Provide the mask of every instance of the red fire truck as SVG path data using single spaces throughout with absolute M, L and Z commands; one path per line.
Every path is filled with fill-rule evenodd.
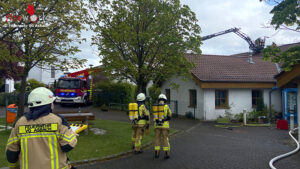
M 88 105 L 88 103 L 92 102 L 92 90 L 93 82 L 91 74 L 92 73 L 96 71 L 100 71 L 100 69 L 96 69 L 92 68 L 94 69 L 90 69 L 82 70 L 77 72 L 71 73 L 61 76 L 56 84 L 56 103 L 64 104 L 68 103 L 73 104 L 80 103 L 86 105 Z

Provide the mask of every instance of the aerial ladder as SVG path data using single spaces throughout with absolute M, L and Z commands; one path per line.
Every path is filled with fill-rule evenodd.
M 264 48 L 265 44 L 265 38 L 263 39 L 259 38 L 253 43 L 251 39 L 247 35 L 240 31 L 240 28 L 236 28 L 236 27 L 227 30 L 212 34 L 211 35 L 203 36 L 202 39 L 204 41 L 218 36 L 233 32 L 234 33 L 238 35 L 238 36 L 242 38 L 249 44 L 249 48 L 252 52 L 252 56 L 253 55 L 260 53 L 263 48 Z

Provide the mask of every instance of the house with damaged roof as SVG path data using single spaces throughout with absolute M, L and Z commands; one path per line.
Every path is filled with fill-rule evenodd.
M 225 116 L 225 111 L 230 108 L 230 111 L 233 115 L 241 113 L 244 109 L 248 112 L 252 111 L 257 108 L 258 100 L 261 98 L 264 104 L 268 107 L 272 106 L 275 111 L 280 112 L 282 111 L 281 100 L 281 90 L 273 90 L 276 86 L 276 81 L 275 77 L 280 71 L 280 66 L 269 61 L 264 61 L 262 55 L 262 54 L 251 56 L 247 53 L 243 53 L 229 56 L 213 55 L 204 55 L 186 54 L 188 59 L 195 64 L 195 67 L 191 69 L 191 77 L 187 78 L 176 76 L 173 77 L 164 82 L 161 87 L 162 93 L 165 93 L 169 100 L 177 101 L 177 111 L 179 115 L 184 115 L 188 113 L 194 114 L 196 118 L 204 120 L 215 120 L 220 116 Z M 300 43 L 294 44 L 281 46 L 281 49 L 284 50 L 293 45 L 300 45 Z

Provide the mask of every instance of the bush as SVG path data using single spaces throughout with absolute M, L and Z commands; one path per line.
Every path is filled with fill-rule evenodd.
M 149 90 L 149 95 L 150 99 L 148 103 L 147 101 L 146 104 L 150 109 L 150 112 L 152 112 L 152 106 L 156 103 L 157 103 L 158 96 L 159 96 L 161 92 L 161 88 L 158 87 L 154 85 L 150 87 L 149 86 L 148 92 Z
M 27 85 L 29 82 L 30 86 L 31 91 L 32 90 L 38 87 L 46 87 L 46 86 L 45 84 L 34 79 L 30 79 L 28 80 L 27 81 Z M 14 87 L 16 90 L 16 91 L 20 92 L 21 84 L 22 83 L 16 83 L 14 86 Z
M 30 83 L 30 86 L 31 90 L 32 90 L 38 87 L 46 87 L 46 85 L 45 84 L 34 79 L 31 79 L 27 80 L 27 83 Z
M 0 93 L 0 106 L 5 106 L 6 104 L 6 97 L 8 100 L 8 105 L 11 104 L 18 104 L 19 98 L 19 93 L 15 92 L 11 93 Z M 25 104 L 27 103 L 28 95 L 30 93 L 25 93 Z
M 134 98 L 135 88 L 137 88 L 133 85 L 128 83 L 120 82 L 117 83 L 105 81 L 103 82 L 98 83 L 94 89 L 94 104 L 98 106 L 102 106 L 104 104 L 109 105 L 109 103 L 114 103 L 127 104 L 135 101 Z
M 240 114 L 235 114 L 234 117 L 234 119 L 238 121 L 238 122 L 242 122 L 243 120 L 243 113 L 238 113 Z

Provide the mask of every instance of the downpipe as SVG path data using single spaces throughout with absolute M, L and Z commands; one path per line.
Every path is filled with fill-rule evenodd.
M 273 158 L 269 163 L 270 168 L 272 169 L 276 169 L 273 164 L 277 161 L 281 159 L 289 156 L 297 152 L 299 149 L 300 148 L 299 143 L 296 139 L 292 134 L 294 131 L 300 129 L 298 128 L 300 127 L 296 128 L 292 130 L 289 131 L 289 134 L 292 139 L 296 142 L 297 146 L 297 148 L 296 149 L 292 151 L 278 156 Z

